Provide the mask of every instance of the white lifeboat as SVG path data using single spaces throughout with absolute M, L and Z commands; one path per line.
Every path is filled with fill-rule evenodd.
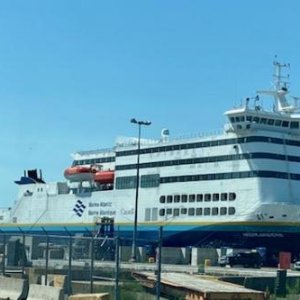
M 88 181 L 92 181 L 93 179 L 94 174 L 97 172 L 97 169 L 93 167 L 83 166 L 73 166 L 68 168 L 64 171 L 64 175 L 66 179 L 72 182 L 79 182 Z

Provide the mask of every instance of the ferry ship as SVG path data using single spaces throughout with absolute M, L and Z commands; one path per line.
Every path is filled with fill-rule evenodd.
M 110 234 L 131 238 L 134 226 L 135 208 L 135 201 L 138 191 L 137 220 L 137 237 L 147 242 L 157 238 L 159 226 L 163 226 L 163 241 L 165 246 L 200 246 L 220 247 L 224 246 L 250 248 L 263 247 L 277 251 L 287 251 L 300 253 L 300 117 L 297 113 L 297 97 L 289 96 L 289 85 L 285 75 L 288 65 L 274 61 L 274 86 L 269 90 L 258 91 L 255 97 L 246 99 L 242 105 L 225 112 L 227 121 L 221 134 L 197 136 L 178 139 L 170 137 L 168 130 L 163 130 L 161 137 L 157 140 L 149 140 L 138 138 L 125 138 L 117 140 L 116 145 L 111 149 L 79 152 L 72 154 L 73 162 L 64 172 L 66 182 L 47 183 L 36 170 L 25 171 L 23 176 L 15 182 L 19 186 L 18 198 L 12 208 L 0 210 L 0 228 L 2 232 L 15 232 L 63 234 L 67 231 L 73 234 L 86 234 L 87 232 L 106 231 Z M 271 109 L 263 108 L 261 96 L 270 96 L 273 104 Z

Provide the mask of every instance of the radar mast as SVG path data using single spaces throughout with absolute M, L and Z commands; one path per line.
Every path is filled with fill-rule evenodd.
M 298 110 L 298 106 L 289 104 L 287 99 L 286 96 L 289 92 L 288 89 L 288 84 L 287 80 L 289 79 L 289 75 L 282 76 L 282 69 L 285 68 L 290 68 L 290 64 L 282 64 L 276 60 L 273 63 L 274 68 L 274 72 L 273 77 L 274 78 L 273 83 L 274 88 L 271 90 L 261 90 L 256 92 L 259 94 L 263 94 L 268 95 L 273 97 L 275 101 L 275 112 L 290 114 L 291 114 Z

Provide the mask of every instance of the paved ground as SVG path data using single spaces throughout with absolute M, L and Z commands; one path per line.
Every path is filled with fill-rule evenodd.
M 277 268 L 262 268 L 258 269 L 250 268 L 229 267 L 207 266 L 204 273 L 217 276 L 250 276 L 257 277 L 255 276 L 266 277 L 276 277 Z M 122 262 L 119 267 L 125 270 L 144 271 L 156 271 L 158 266 L 154 263 L 138 263 Z M 162 264 L 162 271 L 168 272 L 187 273 L 198 273 L 200 269 L 196 266 L 186 265 Z M 55 260 L 51 259 L 53 260 L 49 260 L 49 267 L 59 269 L 68 268 L 68 261 L 64 260 Z M 115 262 L 105 261 L 94 261 L 94 268 L 115 268 Z M 90 266 L 90 260 L 80 261 L 72 261 L 72 267 L 76 268 L 86 267 Z M 300 271 L 288 270 L 287 272 L 287 276 L 294 277 L 300 277 Z M 45 266 L 45 260 L 36 260 L 32 262 L 34 267 L 41 267 Z

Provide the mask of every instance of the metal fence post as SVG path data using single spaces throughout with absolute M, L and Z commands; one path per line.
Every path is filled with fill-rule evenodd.
M 46 259 L 45 266 L 45 280 L 44 284 L 47 285 L 48 283 L 48 269 L 49 253 L 49 237 L 48 233 L 44 228 L 43 226 L 42 229 L 46 235 L 46 255 L 45 253 L 46 258 L 44 259 Z
M 69 243 L 68 266 L 68 295 L 71 295 L 72 293 L 72 243 L 73 241 L 71 232 L 65 227 L 64 228 L 69 236 Z
M 2 264 L 2 273 L 4 277 L 6 273 L 6 271 L 5 267 L 6 267 L 5 263 L 6 257 L 6 235 L 1 229 L 0 232 L 2 233 L 3 237 L 3 249 Z
M 94 267 L 94 247 L 95 249 L 94 242 L 94 237 L 91 237 L 91 260 L 90 277 L 90 293 L 93 293 L 93 283 Z
M 22 252 L 22 278 L 25 274 L 25 270 L 26 260 L 26 254 L 25 239 L 25 234 L 23 230 L 19 227 L 18 228 L 22 234 L 22 241 L 24 249 L 24 252 Z
M 69 253 L 68 270 L 68 294 L 71 295 L 72 293 L 72 237 L 70 234 L 69 243 Z
M 159 234 L 157 258 L 157 272 L 156 289 L 156 299 L 158 300 L 160 299 L 161 285 L 161 265 L 162 247 L 163 232 L 163 228 L 161 225 L 159 229 Z
M 119 236 L 116 236 L 115 241 L 115 300 L 119 300 L 120 298 L 119 281 L 120 262 L 119 255 Z

